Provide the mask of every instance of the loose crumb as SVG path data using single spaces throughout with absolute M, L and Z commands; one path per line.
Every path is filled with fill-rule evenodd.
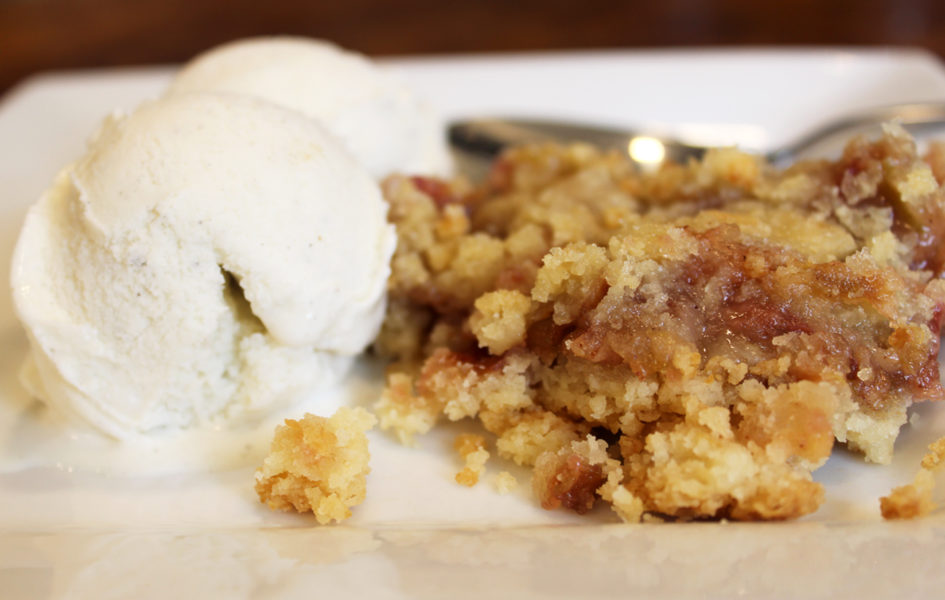
M 467 487 L 471 487 L 477 484 L 485 469 L 485 464 L 489 457 L 489 453 L 485 448 L 485 439 L 482 435 L 470 434 L 460 434 L 454 442 L 454 448 L 466 462 L 464 468 L 455 475 L 456 482 Z
M 368 441 L 365 433 L 377 423 L 375 417 L 361 408 L 342 408 L 329 418 L 308 414 L 299 420 L 288 419 L 276 429 L 269 454 L 255 476 L 255 488 L 261 501 L 274 510 L 312 512 L 319 523 L 339 522 L 351 516 L 351 508 L 363 502 L 366 492 L 366 476 L 370 471 Z
M 888 520 L 901 519 L 911 519 L 925 516 L 937 508 L 932 496 L 935 487 L 934 472 L 941 470 L 945 462 L 945 436 L 930 444 L 928 448 L 929 452 L 922 459 L 921 466 L 912 483 L 894 488 L 888 496 L 880 497 L 880 507 L 883 518 Z
M 928 445 L 929 452 L 922 458 L 921 466 L 926 469 L 933 471 L 939 471 L 945 464 L 945 436 Z
M 894 488 L 889 496 L 880 498 L 880 507 L 883 518 L 889 520 L 911 519 L 925 516 L 935 509 L 936 505 L 932 498 L 932 492 L 934 488 L 934 482 L 931 471 L 921 468 L 917 473 L 912 483 Z
M 509 493 L 518 487 L 518 481 L 512 474 L 507 471 L 501 471 L 495 476 L 494 483 L 497 492 L 504 495 Z

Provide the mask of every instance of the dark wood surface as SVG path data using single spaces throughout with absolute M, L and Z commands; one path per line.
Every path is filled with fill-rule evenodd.
M 636 2 L 608 0 L 330 0 L 0 0 L 0 93 L 28 75 L 42 70 L 181 62 L 208 47 L 234 38 L 265 34 L 301 34 L 330 39 L 342 45 L 372 55 L 455 53 L 522 50 L 727 45 L 887 45 L 923 47 L 945 58 L 945 0 L 649 0 Z

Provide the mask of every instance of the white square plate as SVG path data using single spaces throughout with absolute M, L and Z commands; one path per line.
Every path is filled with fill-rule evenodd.
M 18 385 L 16 373 L 26 351 L 26 339 L 14 317 L 7 292 L 0 299 L 0 594 L 4 598 L 87 597 L 91 598 L 210 597 L 240 598 L 369 596 L 373 598 L 476 597 L 516 598 L 581 597 L 693 597 L 806 598 L 932 597 L 945 590 L 945 518 L 939 513 L 913 523 L 884 523 L 879 517 L 877 497 L 912 478 L 925 445 L 945 430 L 945 407 L 923 406 L 916 411 L 920 418 L 902 433 L 894 463 L 888 467 L 869 466 L 839 450 L 815 477 L 826 485 L 827 501 L 818 513 L 796 522 L 771 524 L 700 523 L 623 526 L 605 509 L 582 518 L 535 508 L 526 473 L 494 460 L 484 481 L 468 490 L 451 481 L 460 466 L 449 446 L 458 426 L 447 426 L 425 437 L 417 449 L 402 448 L 382 433 L 372 432 L 372 468 L 366 501 L 343 526 L 317 527 L 309 517 L 271 513 L 259 504 L 252 489 L 252 467 L 161 477 L 108 476 L 71 469 L 70 449 L 88 441 L 80 437 L 57 440 L 60 460 L 35 459 L 39 443 L 28 423 L 39 411 Z M 913 50 L 785 50 L 575 53 L 406 59 L 383 61 L 448 118 L 494 114 L 564 117 L 626 125 L 647 124 L 713 141 L 769 149 L 818 123 L 854 109 L 899 102 L 945 99 L 945 71 L 933 57 Z M 24 212 L 62 166 L 78 156 L 97 122 L 113 108 L 133 108 L 140 100 L 160 94 L 172 72 L 171 68 L 49 74 L 29 80 L 0 102 L 0 281 L 8 282 L 10 256 Z M 333 397 L 316 399 L 317 411 L 345 401 L 369 402 L 380 390 L 377 370 L 366 364 Z M 491 478 L 501 469 L 513 470 L 521 485 L 505 497 L 494 491 Z

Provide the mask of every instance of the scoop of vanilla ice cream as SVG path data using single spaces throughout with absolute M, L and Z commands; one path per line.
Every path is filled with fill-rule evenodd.
M 450 164 L 445 142 L 443 124 L 430 108 L 418 101 L 404 85 L 361 55 L 346 51 L 326 42 L 306 38 L 276 37 L 246 39 L 223 45 L 198 56 L 184 66 L 170 85 L 169 94 L 193 91 L 231 92 L 252 95 L 301 112 L 320 121 L 343 142 L 359 161 L 377 178 L 396 173 L 446 174 Z
M 320 124 L 300 114 L 247 96 L 196 93 L 181 94 L 143 105 L 131 115 L 110 117 L 91 141 L 85 156 L 59 174 L 54 184 L 29 211 L 14 253 L 11 277 L 15 308 L 30 338 L 32 363 L 23 372 L 36 374 L 27 387 L 46 402 L 120 438 L 161 428 L 184 428 L 268 409 L 301 391 L 332 381 L 375 336 L 383 316 L 386 280 L 396 237 L 386 218 L 386 207 L 376 182 Z

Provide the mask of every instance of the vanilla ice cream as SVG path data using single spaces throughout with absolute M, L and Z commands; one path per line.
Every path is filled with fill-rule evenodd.
M 11 276 L 15 308 L 30 337 L 32 362 L 24 369 L 29 388 L 49 404 L 119 438 L 160 429 L 188 428 L 269 409 L 302 391 L 329 382 L 373 339 L 382 320 L 388 264 L 396 242 L 377 183 L 321 125 L 299 113 L 245 95 L 186 93 L 145 104 L 132 114 L 108 119 L 90 143 L 86 155 L 60 173 L 51 189 L 30 209 L 15 251 Z
M 445 143 L 443 123 L 429 108 L 416 99 L 404 85 L 361 55 L 346 51 L 328 43 L 305 38 L 277 37 L 242 40 L 215 48 L 195 58 L 182 69 L 171 84 L 168 94 L 193 91 L 231 92 L 252 95 L 301 112 L 320 121 L 345 144 L 354 156 L 377 178 L 396 172 L 411 174 L 445 174 L 449 168 L 449 157 Z

